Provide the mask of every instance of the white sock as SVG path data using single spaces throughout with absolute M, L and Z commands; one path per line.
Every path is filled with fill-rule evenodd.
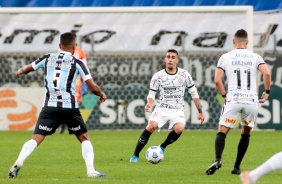
M 34 150 L 37 146 L 37 142 L 35 140 L 31 139 L 32 140 L 27 141 L 23 146 L 17 160 L 16 161 L 17 164 L 23 165 L 23 164 L 25 160 Z
M 280 152 L 274 155 L 258 167 L 250 172 L 249 177 L 253 182 L 255 182 L 263 176 L 273 171 L 275 171 L 281 169 L 282 169 L 282 152 Z
M 88 140 L 81 142 L 82 150 L 82 155 L 85 161 L 87 169 L 87 173 L 93 173 L 95 171 L 94 166 L 94 152 L 92 144 L 89 140 Z

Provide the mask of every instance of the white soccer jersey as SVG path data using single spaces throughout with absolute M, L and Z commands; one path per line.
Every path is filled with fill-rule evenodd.
M 161 70 L 153 75 L 150 85 L 150 90 L 156 91 L 159 90 L 159 95 L 160 93 L 159 99 L 157 103 L 156 108 L 163 108 L 170 109 L 174 111 L 178 111 L 179 110 L 183 111 L 184 103 L 184 99 L 183 99 L 185 91 L 186 88 L 190 88 L 194 86 L 194 83 L 191 76 L 187 71 L 180 68 L 177 68 L 177 72 L 174 74 L 168 74 L 165 69 Z
M 217 67 L 225 71 L 225 74 L 227 78 L 228 90 L 227 97 L 227 101 L 247 102 L 251 102 L 257 101 L 257 84 L 256 80 L 258 67 L 261 64 L 265 64 L 265 63 L 261 56 L 249 50 L 245 49 L 235 49 L 221 56 L 218 62 Z

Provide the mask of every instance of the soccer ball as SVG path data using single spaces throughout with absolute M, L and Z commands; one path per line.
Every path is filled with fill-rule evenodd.
M 164 160 L 164 154 L 162 150 L 159 146 L 152 146 L 148 148 L 145 155 L 148 162 L 153 163 L 151 164 L 156 164 Z

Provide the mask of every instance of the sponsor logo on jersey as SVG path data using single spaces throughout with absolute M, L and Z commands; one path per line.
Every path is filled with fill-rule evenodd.
M 52 102 L 66 102 L 70 103 L 71 101 L 71 99 L 70 98 L 64 99 L 50 98 L 49 101 Z

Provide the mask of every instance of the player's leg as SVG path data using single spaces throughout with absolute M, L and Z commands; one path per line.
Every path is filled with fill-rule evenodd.
M 239 174 L 241 173 L 240 166 L 246 152 L 249 145 L 250 139 L 250 133 L 252 129 L 251 127 L 246 126 L 242 126 L 242 132 L 240 140 L 238 144 L 237 150 L 237 154 L 235 163 L 233 168 L 231 172 L 233 174 Z
M 89 138 L 87 133 L 82 133 L 84 134 L 76 135 L 77 139 L 81 142 L 82 155 L 85 161 L 86 166 L 87 170 L 87 176 L 90 177 L 105 177 L 106 175 L 106 174 L 96 171 L 94 165 L 94 151 L 93 146 Z
M 8 178 L 13 178 L 17 177 L 19 171 L 27 157 L 31 154 L 34 150 L 44 139 L 46 135 L 50 135 L 53 134 L 58 127 L 55 120 L 51 117 L 55 117 L 51 114 L 53 114 L 53 109 L 49 109 L 44 107 L 42 111 L 40 112 L 39 117 L 37 121 L 32 139 L 26 142 L 23 146 L 21 150 L 17 159 L 11 168 L 8 173 Z
M 234 166 L 234 167 L 231 172 L 233 174 L 239 174 L 241 173 L 240 166 L 246 152 L 248 148 L 250 140 L 250 137 L 251 131 L 254 126 L 255 121 L 257 116 L 258 110 L 258 106 L 255 104 L 242 104 L 243 107 L 241 124 L 242 126 L 241 136 L 240 140 L 238 144 L 236 160 Z
M 218 130 L 215 140 L 215 148 L 214 146 L 215 152 L 215 161 L 210 165 L 206 171 L 206 174 L 210 175 L 214 174 L 214 172 L 222 166 L 222 160 L 221 162 L 223 152 L 225 147 L 225 140 L 230 128 L 234 128 L 234 125 L 239 114 L 237 108 L 238 108 L 235 104 L 227 103 L 226 103 L 222 110 L 219 123 Z
M 64 133 L 66 126 L 65 124 L 61 124 L 60 134 L 61 132 L 61 134 Z
M 43 135 L 35 134 L 32 139 L 26 142 L 25 143 L 22 148 L 17 159 L 13 165 L 10 169 L 8 173 L 8 178 L 14 178 L 18 176 L 18 173 L 20 169 L 23 165 L 23 164 L 26 159 L 34 150 L 44 139 L 46 137 Z
M 69 134 L 75 134 L 75 135 L 81 144 L 82 155 L 86 165 L 87 172 L 87 176 L 90 177 L 104 177 L 107 175 L 96 171 L 96 170 L 94 166 L 94 151 L 93 146 L 88 136 L 87 129 L 87 128 L 78 109 L 65 109 L 64 112 L 67 115 L 64 117 L 67 117 L 66 121 L 65 121 L 69 131 Z
M 149 120 L 149 122 L 147 126 L 141 134 L 139 138 L 138 139 L 133 155 L 130 160 L 130 162 L 138 162 L 139 155 L 142 150 L 147 143 L 151 135 L 158 127 L 158 123 L 152 120 Z
M 222 160 L 221 162 L 223 152 L 225 147 L 225 142 L 226 136 L 228 133 L 230 129 L 230 128 L 223 125 L 219 125 L 218 128 L 218 132 L 215 139 L 215 161 L 210 165 L 206 171 L 206 174 L 210 175 L 214 174 L 214 172 L 218 169 L 220 169 L 222 165 Z
M 243 183 L 244 184 L 253 184 L 257 182 L 260 178 L 269 173 L 274 171 L 281 170 L 282 168 L 282 152 L 279 152 L 274 155 L 262 164 L 255 169 L 249 172 L 243 172 L 241 175 L 241 179 Z
M 164 150 L 168 145 L 173 143 L 178 140 L 178 139 L 181 135 L 185 128 L 186 122 L 185 124 L 184 113 L 182 112 L 177 112 L 179 113 L 174 113 L 167 115 L 170 117 L 169 120 L 170 124 L 169 129 L 172 129 L 172 131 L 170 132 L 165 140 L 160 146 L 164 153 Z

